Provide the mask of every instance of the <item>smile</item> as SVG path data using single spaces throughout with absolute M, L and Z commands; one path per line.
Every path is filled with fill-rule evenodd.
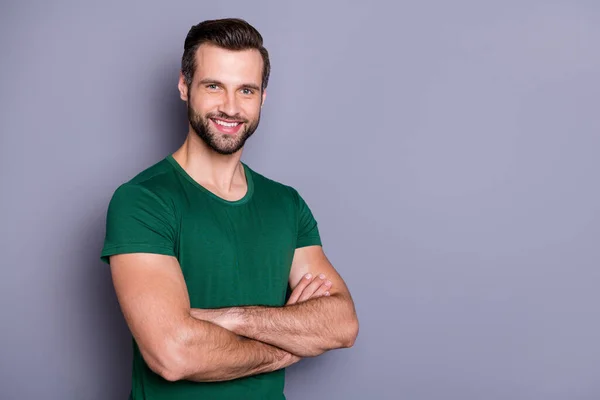
M 227 122 L 220 120 L 213 119 L 213 121 L 217 124 L 225 127 L 229 127 L 232 128 L 242 123 L 240 122 Z
M 221 132 L 227 134 L 236 134 L 240 129 L 242 125 L 243 127 L 243 122 L 229 122 L 217 119 L 210 118 L 210 119 L 214 124 L 217 129 Z

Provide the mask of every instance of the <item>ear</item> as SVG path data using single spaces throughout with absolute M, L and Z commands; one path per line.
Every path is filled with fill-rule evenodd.
M 185 81 L 185 79 L 182 72 L 180 72 L 179 75 L 178 89 L 180 93 L 180 98 L 184 101 L 188 102 L 188 86 Z
M 263 89 L 261 104 L 261 108 L 264 104 L 266 99 L 266 94 L 267 96 L 266 88 L 264 91 Z

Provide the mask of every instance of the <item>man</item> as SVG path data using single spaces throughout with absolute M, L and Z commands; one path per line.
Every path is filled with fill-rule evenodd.
M 235 399 L 284 400 L 284 368 L 306 357 L 314 357 L 332 349 L 352 347 L 358 332 L 358 323 L 352 299 L 346 285 L 324 254 L 316 221 L 306 203 L 295 189 L 264 177 L 240 161 L 244 143 L 256 130 L 265 98 L 270 68 L 268 53 L 257 30 L 241 19 L 208 20 L 191 28 L 186 39 L 178 87 L 181 99 L 188 104 L 189 134 L 179 149 L 117 188 L 108 207 L 105 244 L 101 256 L 110 266 L 117 297 L 133 338 L 133 366 L 131 399 Z

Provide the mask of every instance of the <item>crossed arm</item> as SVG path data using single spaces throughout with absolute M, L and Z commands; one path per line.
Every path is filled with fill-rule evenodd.
M 295 291 L 285 307 L 237 307 L 211 310 L 191 309 L 186 286 L 179 264 L 173 256 L 140 253 L 111 256 L 111 270 L 118 299 L 126 321 L 148 366 L 155 372 L 167 380 L 222 381 L 281 369 L 293 364 L 303 357 L 317 355 L 330 349 L 352 346 L 358 332 L 358 323 L 350 295 L 342 279 L 335 271 L 318 245 L 296 250 L 290 276 L 290 284 Z M 324 285 L 316 275 L 324 273 L 332 284 L 328 296 L 323 295 Z M 303 278 L 309 272 L 314 278 Z
M 283 307 L 235 307 L 209 310 L 199 309 L 191 309 L 191 315 L 195 318 L 214 323 L 239 335 L 270 344 L 301 357 L 317 356 L 329 350 L 353 346 L 358 332 L 358 321 L 351 296 L 343 280 L 331 264 L 324 253 L 321 246 L 310 246 L 296 250 L 290 274 L 290 285 L 294 290 L 287 305 Z M 327 296 L 317 294 L 307 299 L 306 293 L 322 290 L 323 286 L 327 288 Z

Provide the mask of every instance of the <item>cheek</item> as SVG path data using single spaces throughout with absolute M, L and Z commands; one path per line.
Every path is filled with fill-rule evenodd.
M 256 119 L 258 116 L 260 112 L 260 102 L 252 101 L 248 101 L 243 107 L 243 112 L 248 118 L 252 119 Z
M 191 99 L 191 104 L 197 113 L 199 113 L 203 115 L 214 110 L 218 105 L 219 103 L 216 98 L 216 96 L 211 96 L 203 94 L 195 94 Z

